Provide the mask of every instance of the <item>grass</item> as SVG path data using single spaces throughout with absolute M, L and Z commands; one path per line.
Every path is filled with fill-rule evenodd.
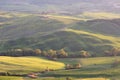
M 101 78 L 88 78 L 84 79 L 75 79 L 78 80 L 109 80 L 111 79 Z
M 60 69 L 64 67 L 64 64 L 60 62 L 57 62 L 44 59 L 36 57 L 8 57 L 0 56 L 0 70 L 1 68 L 0 72 L 8 72 L 17 74 L 21 73 L 19 74 L 23 74 L 36 71 L 41 71 L 47 68 L 48 67 L 50 69 L 56 69 L 54 70 L 59 69 Z
M 25 78 L 21 77 L 9 76 L 11 77 L 7 76 L 0 76 L 0 80 L 66 80 L 66 78 L 64 77 L 59 78 L 51 77 L 46 77 L 34 79 L 26 77 Z M 85 79 L 81 78 L 79 79 L 75 78 L 71 78 L 71 80 L 109 80 L 111 79 L 103 78 L 83 78 Z
M 117 58 L 119 60 L 120 57 L 97 57 L 93 58 L 72 58 L 68 59 L 70 58 L 59 59 L 60 62 L 62 62 L 66 64 L 68 63 L 69 65 L 69 63 L 72 64 L 78 63 L 82 63 L 82 65 L 87 66 L 97 64 L 109 64 L 116 60 Z
M 49 77 L 39 77 L 41 78 L 34 79 L 28 78 L 24 78 L 24 80 L 66 80 L 66 78 L 62 77 L 61 78 Z
M 120 57 L 100 57 L 96 58 L 83 58 L 82 59 L 80 58 L 75 59 L 77 58 L 60 59 L 59 61 L 64 62 L 66 64 L 71 64 L 80 63 L 82 64 L 82 68 L 78 69 L 65 70 L 61 70 L 47 73 L 43 75 L 40 76 L 49 76 L 53 77 L 51 76 L 57 77 L 61 77 L 65 76 L 63 77 L 67 77 L 71 76 L 69 77 L 83 78 L 83 79 L 84 80 L 84 78 L 87 78 L 91 80 L 91 78 L 101 78 L 99 77 L 104 78 L 102 79 L 107 78 L 109 80 L 109 78 L 119 78 L 120 72 L 119 73 L 120 69 L 120 66 L 114 67 L 116 68 L 112 67 L 111 68 L 112 63 L 117 59 L 118 60 L 120 60 Z
M 11 77 L 7 76 L 0 76 L 0 80 L 23 80 L 23 78 L 21 77 L 9 76 Z
M 25 77 L 27 78 L 17 77 L 11 76 L 13 77 L 4 76 L 0 76 L 0 80 L 66 80 L 66 78 L 64 77 L 59 78 L 51 77 L 47 77 L 34 79 L 29 78 Z M 85 79 L 82 78 L 78 79 L 72 78 L 72 80 L 109 80 L 111 79 L 101 78 L 83 78 Z
M 120 72 L 119 72 L 120 71 L 120 66 L 117 66 L 117 67 L 111 67 L 111 64 L 117 59 L 117 60 L 120 60 L 120 57 L 96 57 L 96 58 L 63 58 L 63 59 L 58 59 L 58 62 L 65 63 L 65 64 L 76 64 L 76 63 L 81 63 L 83 67 L 79 69 L 64 70 L 65 69 L 57 70 L 57 71 L 48 72 L 43 74 L 38 75 L 41 76 L 36 79 L 32 79 L 27 77 L 23 77 L 22 79 L 21 77 L 8 77 L 8 76 L 5 76 L 5 77 L 2 76 L 0 77 L 0 80 L 19 80 L 20 79 L 20 80 L 66 80 L 66 77 L 71 77 L 72 78 L 72 80 L 111 80 L 111 79 L 116 79 L 117 80 L 119 79 Z M 26 57 L 24 58 L 23 56 L 22 59 L 21 58 L 19 59 L 18 57 L 17 60 L 19 60 L 19 61 L 15 61 L 13 59 L 8 59 L 8 58 L 6 58 L 6 61 L 7 59 L 10 61 L 9 63 L 14 62 L 14 66 L 16 64 L 16 62 L 18 63 L 19 62 L 19 67 L 20 65 L 27 64 L 25 62 L 27 62 L 25 60 L 27 60 L 28 61 L 27 63 L 28 63 L 26 66 L 32 66 L 33 67 L 30 63 L 35 63 L 32 60 L 35 60 L 35 59 L 40 59 L 35 57 Z M 42 64 L 51 66 L 50 63 L 48 64 L 48 63 L 46 63 L 45 62 Z M 56 69 L 58 67 L 58 65 L 56 65 L 55 63 L 52 63 L 52 65 L 55 64 L 56 66 L 55 66 Z M 32 58 L 28 61 L 27 59 L 29 58 Z M 10 65 L 9 64 L 5 64 L 8 65 L 10 69 Z M 34 65 L 34 68 L 37 65 L 33 64 Z M 24 61 L 22 59 L 24 59 Z M 20 62 L 22 62 L 21 64 Z M 19 72 L 18 70 L 17 72 Z M 31 60 L 31 59 L 33 59 Z M 30 61 L 30 63 L 29 62 Z M 39 61 L 38 61 L 40 63 Z M 62 67 L 62 68 L 64 68 Z M 13 68 L 12 69 L 13 70 Z M 2 59 L 2 58 L 1 58 Z M 11 61 L 10 60 L 11 60 Z M 40 60 L 41 61 L 41 60 Z M 12 64 L 13 65 L 13 64 Z M 60 65 L 59 65 L 60 66 Z

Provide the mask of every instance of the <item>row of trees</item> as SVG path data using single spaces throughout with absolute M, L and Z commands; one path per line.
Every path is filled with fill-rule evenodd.
M 54 50 L 50 49 L 50 50 L 43 51 L 39 49 L 33 49 L 35 50 L 31 49 L 12 49 L 7 51 L 1 52 L 0 51 L 0 56 L 13 56 L 17 57 L 22 56 L 43 56 L 51 58 L 60 57 L 67 57 L 68 55 L 68 54 L 64 49 L 56 50 L 58 51 Z
M 120 56 L 120 48 L 113 48 L 104 52 L 105 56 Z
M 0 56 L 13 56 L 17 57 L 22 56 L 36 56 L 37 55 L 34 50 L 30 49 L 12 49 L 7 51 L 1 52 L 0 51 Z
M 53 58 L 61 58 L 68 57 L 68 53 L 63 49 L 57 50 L 58 51 L 54 50 L 50 49 L 51 50 L 43 51 L 41 54 L 41 55 L 46 57 Z
M 7 51 L 1 52 L 0 51 L 0 56 L 13 56 L 17 57 L 22 56 L 42 56 L 50 58 L 58 58 L 73 57 L 89 57 L 92 55 L 90 53 L 84 50 L 81 51 L 77 53 L 71 54 L 67 54 L 69 53 L 64 50 L 65 49 L 56 50 L 50 49 L 48 50 L 34 49 L 29 48 L 31 49 L 27 48 L 24 48 L 26 49 L 12 49 Z
M 28 48 L 24 48 L 26 49 L 11 49 L 7 51 L 1 52 L 0 51 L 0 56 L 19 56 L 17 57 L 22 56 L 42 56 L 50 58 L 62 58 L 69 57 L 67 58 L 72 57 L 70 58 L 75 57 L 82 57 L 83 58 L 92 57 L 94 56 L 90 54 L 92 53 L 87 52 L 89 51 L 82 50 L 78 52 L 71 54 L 67 54 L 69 53 L 64 50 L 65 49 L 55 50 L 51 49 L 47 50 L 35 49 Z M 104 52 L 104 56 L 120 56 L 120 48 L 113 48 Z

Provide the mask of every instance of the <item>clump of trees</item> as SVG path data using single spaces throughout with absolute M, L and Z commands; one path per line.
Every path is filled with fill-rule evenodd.
M 66 68 L 66 70 L 71 69 L 78 69 L 82 67 L 83 66 L 79 63 L 75 64 L 66 64 L 65 70 Z
M 120 56 L 120 48 L 113 48 L 104 52 L 105 56 Z
M 63 58 L 68 57 L 68 53 L 63 49 L 58 50 L 54 50 L 50 49 L 51 50 L 43 51 L 41 54 L 41 55 L 52 59 L 59 58 Z
M 87 52 L 89 51 L 82 50 L 80 51 L 75 54 L 72 54 L 68 57 L 75 57 L 73 58 L 78 57 L 84 58 L 93 57 L 91 54 L 92 53 Z
M 91 54 L 87 51 L 83 50 L 79 52 L 79 55 L 82 57 L 86 57 L 84 58 L 88 57 L 91 57 Z

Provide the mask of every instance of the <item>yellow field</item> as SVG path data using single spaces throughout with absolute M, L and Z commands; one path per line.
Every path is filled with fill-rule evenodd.
M 21 73 L 26 73 L 32 71 L 40 71 L 46 69 L 48 67 L 50 69 L 60 69 L 64 67 L 64 64 L 59 62 L 52 61 L 39 58 L 35 57 L 8 57 L 0 56 L 0 72 L 4 72 L 8 71 L 6 72 Z

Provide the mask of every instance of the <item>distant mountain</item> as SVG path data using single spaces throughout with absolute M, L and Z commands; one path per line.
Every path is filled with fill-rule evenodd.
M 97 0 L 1 0 L 0 3 L 0 10 L 13 11 L 18 11 L 33 12 L 44 12 L 42 11 L 46 12 L 63 13 L 75 13 L 80 14 L 81 12 L 90 11 L 96 11 L 109 12 L 120 13 L 120 1 L 118 0 L 99 0 L 101 1 Z

